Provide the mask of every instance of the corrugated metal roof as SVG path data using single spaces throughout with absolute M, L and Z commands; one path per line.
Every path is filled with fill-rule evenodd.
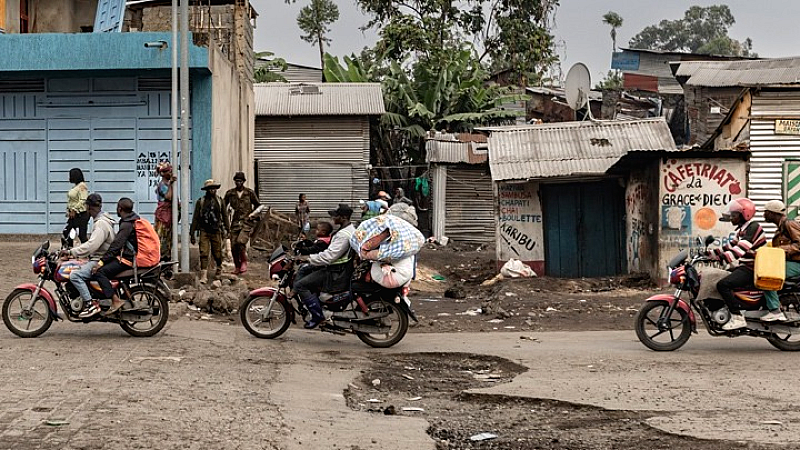
M 438 132 L 431 132 L 426 139 L 426 158 L 427 162 L 439 163 L 456 163 L 477 164 L 484 163 L 488 160 L 487 141 L 487 136 L 480 134 L 461 133 L 457 134 Z
M 767 86 L 800 84 L 800 56 L 790 58 L 784 58 L 757 60 L 733 61 L 682 62 L 675 73 L 675 77 L 688 77 L 687 85 L 711 87 L 756 86 Z
M 489 161 L 493 181 L 575 176 L 587 176 L 604 174 L 609 168 L 630 151 L 675 151 L 676 147 L 664 118 L 658 118 L 624 121 L 582 122 L 569 122 L 511 127 L 492 127 L 484 129 L 490 131 L 489 142 Z
M 379 115 L 385 113 L 385 109 L 380 83 L 262 83 L 254 85 L 255 99 L 255 116 L 311 116 L 340 115 Z

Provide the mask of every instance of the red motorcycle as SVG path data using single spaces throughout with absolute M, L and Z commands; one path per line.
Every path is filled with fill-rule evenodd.
M 86 261 L 59 259 L 57 251 L 49 252 L 49 242 L 45 241 L 32 255 L 32 269 L 39 279 L 38 284 L 28 283 L 18 285 L 7 297 L 2 306 L 2 317 L 7 328 L 18 336 L 26 338 L 36 337 L 48 330 L 54 320 L 68 320 L 72 322 L 108 322 L 117 323 L 130 335 L 138 337 L 149 337 L 158 333 L 168 322 L 170 289 L 161 278 L 161 273 L 172 267 L 172 263 L 165 262 L 150 268 L 137 269 L 121 273 L 112 282 L 112 286 L 125 304 L 121 309 L 108 316 L 98 314 L 87 318 L 78 317 L 86 305 L 69 279 L 70 273 L 84 265 Z M 93 298 L 102 298 L 102 291 L 97 281 L 91 281 L 88 286 Z M 49 280 L 55 284 L 55 295 L 44 286 Z M 59 305 L 63 313 L 58 312 Z
M 319 297 L 322 303 L 326 319 L 318 328 L 323 331 L 343 335 L 347 333 L 354 333 L 365 343 L 373 347 L 385 348 L 390 347 L 401 341 L 407 332 L 410 318 L 417 321 L 407 296 L 409 290 L 407 286 L 394 289 L 387 288 L 371 283 L 369 292 L 352 292 L 320 293 Z M 299 265 L 282 245 L 274 251 L 269 260 L 270 278 L 278 280 L 278 288 L 265 287 L 252 291 L 240 309 L 241 321 L 246 330 L 256 337 L 270 339 L 279 337 L 287 330 L 291 323 L 296 323 L 296 315 L 304 316 L 309 313 L 301 300 L 290 292 Z M 363 278 L 356 274 L 354 278 Z
M 716 288 L 716 283 L 730 273 L 715 266 L 719 262 L 709 259 L 707 246 L 715 240 L 710 236 L 703 242 L 705 248 L 700 250 L 689 260 L 689 251 L 683 250 L 669 262 L 670 273 L 669 282 L 677 288 L 674 294 L 661 294 L 649 297 L 635 318 L 636 335 L 644 345 L 655 351 L 673 351 L 683 346 L 689 339 L 692 333 L 697 333 L 697 322 L 695 312 L 699 315 L 708 333 L 714 336 L 736 337 L 745 336 L 764 338 L 773 346 L 783 351 L 800 351 L 800 278 L 787 279 L 778 295 L 787 320 L 778 322 L 767 322 L 760 320 L 768 311 L 765 307 L 765 299 L 762 290 L 742 289 L 733 292 L 741 304 L 747 327 L 731 330 L 723 330 L 722 326 L 730 320 L 731 314 Z

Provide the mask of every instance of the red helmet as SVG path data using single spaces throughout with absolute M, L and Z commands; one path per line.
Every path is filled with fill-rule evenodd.
M 754 203 L 750 199 L 746 198 L 739 198 L 731 201 L 727 206 L 726 211 L 724 215 L 730 216 L 734 212 L 741 213 L 745 221 L 749 221 L 755 216 L 756 208 Z

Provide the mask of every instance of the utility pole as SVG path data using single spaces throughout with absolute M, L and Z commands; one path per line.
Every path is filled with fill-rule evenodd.
M 182 179 L 183 175 L 183 170 L 178 160 L 178 77 L 178 0 L 172 0 L 172 37 L 171 50 L 172 54 L 171 71 L 171 115 L 172 129 L 171 162 L 174 167 L 172 171 Z M 179 209 L 178 207 L 181 196 L 177 194 L 180 184 L 177 189 L 173 185 L 172 212 L 172 234 L 170 238 L 172 242 L 171 249 L 170 261 L 178 261 L 178 242 L 179 230 L 178 225 Z M 188 216 L 183 220 L 187 220 Z
M 191 170 L 190 166 L 189 129 L 188 123 L 189 117 L 189 69 L 188 8 L 189 0 L 180 0 L 180 57 L 181 61 L 180 80 L 181 110 L 180 116 L 181 126 L 181 197 L 188 211 L 191 197 L 190 192 Z M 181 250 L 180 271 L 186 273 L 190 270 L 189 257 L 190 232 L 189 214 L 185 214 L 181 224 Z

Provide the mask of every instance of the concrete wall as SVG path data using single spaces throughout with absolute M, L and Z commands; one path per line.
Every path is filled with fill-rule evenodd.
M 254 164 L 253 137 L 254 123 L 254 97 L 252 84 L 241 79 L 237 70 L 220 51 L 212 47 L 210 51 L 210 63 L 212 68 L 211 125 L 212 129 L 211 140 L 211 176 L 222 184 L 221 192 L 233 187 L 233 175 L 240 170 L 245 173 L 251 187 L 255 188 L 253 170 Z
M 666 271 L 667 264 L 681 249 L 696 250 L 698 245 L 696 240 L 712 234 L 717 240 L 714 245 L 721 245 L 729 241 L 734 235 L 733 225 L 718 220 L 727 205 L 732 199 L 744 197 L 747 190 L 747 163 L 739 159 L 711 159 L 687 158 L 662 160 L 659 176 L 659 259 L 660 278 L 663 283 L 668 275 Z
M 30 4 L 31 14 L 31 33 L 74 33 L 81 32 L 81 27 L 90 27 L 94 25 L 98 0 L 32 0 Z
M 112 70 L 128 70 L 171 69 L 171 49 L 144 48 L 144 42 L 165 41 L 171 46 L 171 33 L 81 33 L 75 34 L 45 33 L 43 34 L 9 34 L 0 39 L 0 70 L 5 72 L 42 71 L 91 70 L 105 71 Z M 189 49 L 189 62 L 191 68 L 208 70 L 208 49 L 190 44 Z

